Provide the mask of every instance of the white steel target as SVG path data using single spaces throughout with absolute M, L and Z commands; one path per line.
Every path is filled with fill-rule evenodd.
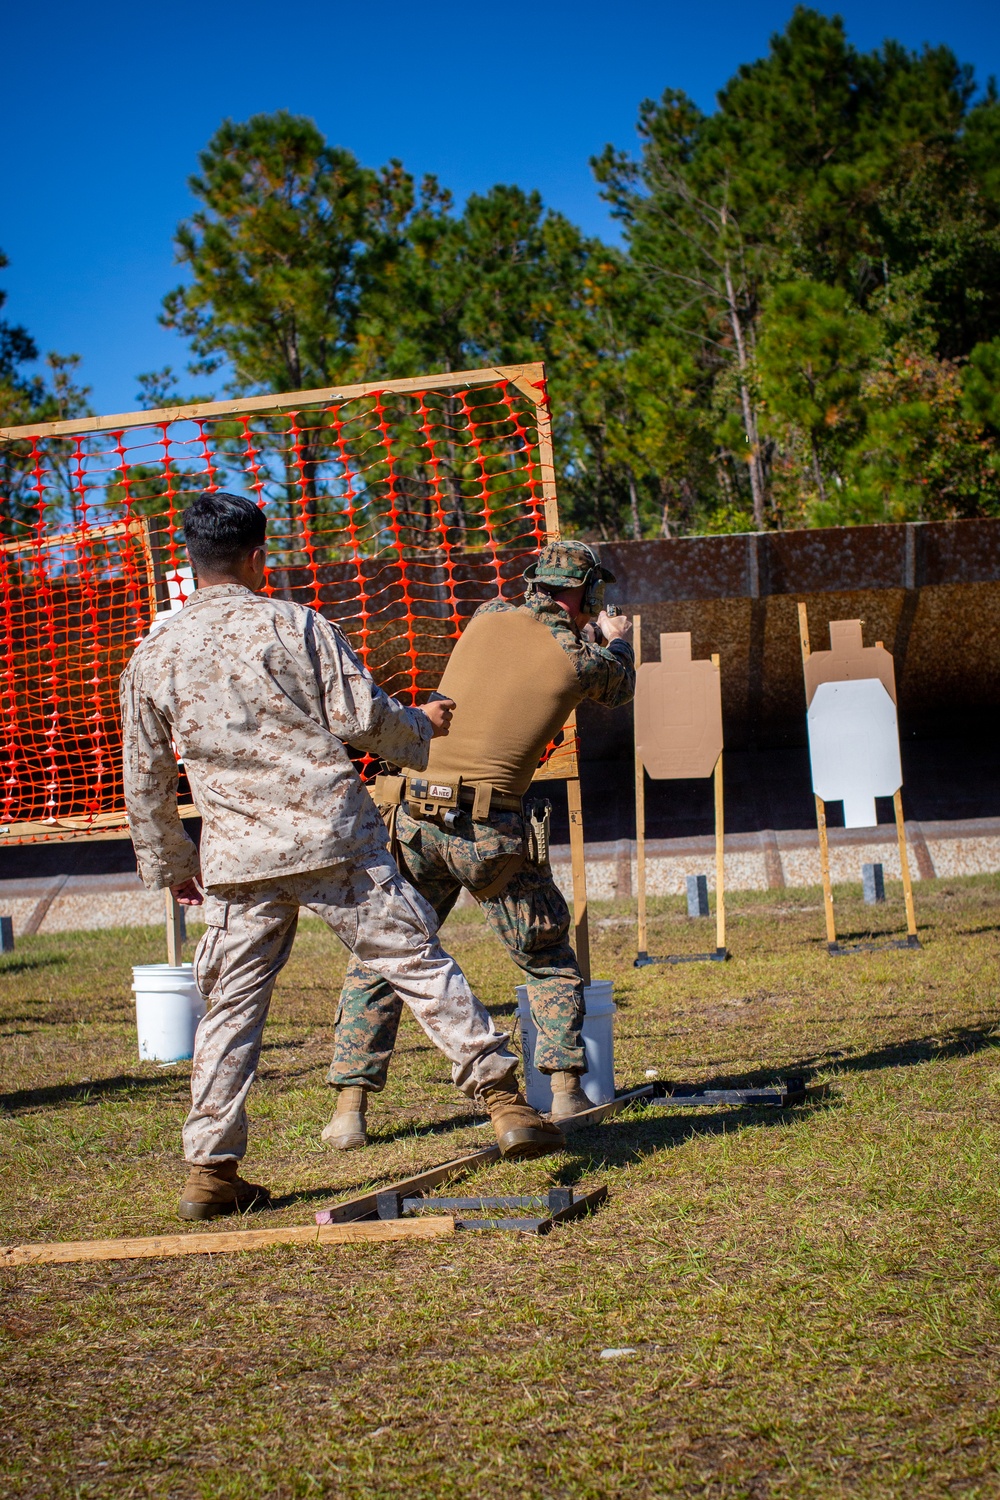
M 882 682 L 876 678 L 823 682 L 815 690 L 807 715 L 813 790 L 824 802 L 843 801 L 845 826 L 849 828 L 873 827 L 877 822 L 875 797 L 892 797 L 902 784 L 902 779 L 896 707 Z

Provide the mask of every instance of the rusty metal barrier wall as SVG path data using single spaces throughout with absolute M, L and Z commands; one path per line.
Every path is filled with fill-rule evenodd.
M 726 758 L 726 822 L 730 832 L 814 828 L 796 605 L 805 600 L 814 647 L 825 646 L 829 619 L 862 617 L 867 642 L 881 639 L 894 655 L 898 685 L 907 818 L 936 820 L 1000 817 L 1000 520 L 862 527 L 605 544 L 598 549 L 617 577 L 608 599 L 643 618 L 643 659 L 658 660 L 660 631 L 691 630 L 695 656 L 721 655 Z M 588 837 L 595 842 L 634 837 L 631 712 L 583 705 L 580 712 L 583 794 Z M 646 828 L 653 839 L 708 835 L 712 826 L 710 783 L 649 783 Z M 135 867 L 128 843 L 60 846 L 19 856 L 9 874 L 31 876 L 70 870 L 84 874 Z M 556 844 L 568 840 L 565 801 L 558 783 L 551 783 Z
M 618 578 L 608 595 L 628 613 L 642 612 L 644 660 L 658 659 L 660 631 L 691 630 L 694 656 L 721 655 L 727 748 L 805 743 L 805 711 L 796 603 L 805 600 L 815 649 L 827 646 L 829 619 L 862 618 L 866 643 L 881 639 L 894 656 L 903 733 L 919 737 L 953 737 L 971 724 L 993 722 L 1000 706 L 1000 519 L 810 530 L 602 545 L 599 553 Z

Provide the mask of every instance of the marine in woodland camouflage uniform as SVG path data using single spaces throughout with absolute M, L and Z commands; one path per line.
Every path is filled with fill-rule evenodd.
M 583 1073 L 586 1068 L 581 1034 L 584 1011 L 583 980 L 569 939 L 570 912 L 546 862 L 542 865 L 525 863 L 498 894 L 480 901 L 485 918 L 525 977 L 531 1012 L 537 1031 L 534 1065 L 543 1073 Z M 527 830 L 523 811 L 492 811 L 487 821 L 474 821 L 468 809 L 461 810 L 452 829 L 431 818 L 411 816 L 404 804 L 396 814 L 397 861 L 401 870 L 443 921 L 463 888 L 475 895 L 493 884 L 505 865 L 524 849 Z M 575 704 L 586 699 L 611 707 L 627 704 L 634 695 L 635 668 L 632 647 L 622 640 L 599 646 L 586 639 L 565 609 L 538 585 L 571 586 L 581 580 L 588 550 L 573 542 L 545 547 L 521 605 L 499 599 L 483 605 L 472 619 L 520 612 L 543 622 L 572 665 L 576 678 Z M 384 1087 L 403 1007 L 389 985 L 355 957 L 349 962 L 337 1016 L 335 1052 L 327 1080 L 341 1090 L 357 1085 L 373 1091 Z M 528 677 L 519 685 L 522 696 L 532 693 L 532 681 Z M 517 713 L 517 703 L 499 705 L 499 712 Z M 457 698 L 455 725 L 459 723 L 463 703 Z
M 410 1006 L 427 1035 L 449 1057 L 455 1084 L 470 1096 L 511 1078 L 516 1060 L 455 962 L 439 945 L 434 910 L 401 878 L 387 850 L 387 831 L 344 746 L 420 766 L 426 764 L 433 726 L 425 713 L 397 702 L 378 688 L 338 629 L 312 610 L 230 583 L 199 588 L 192 601 L 139 645 L 121 680 L 125 794 L 140 873 L 148 889 L 183 888 L 196 877 L 204 886 L 206 930 L 194 959 L 195 978 L 211 1005 L 197 1032 L 192 1071 L 192 1108 L 183 1130 L 187 1161 L 233 1174 L 247 1144 L 246 1096 L 254 1079 L 271 992 L 291 949 L 300 905 L 317 912 L 385 989 Z M 200 857 L 177 814 L 178 755 L 182 760 L 203 825 Z M 215 505 L 248 506 L 240 497 L 216 495 Z M 207 1209 L 226 1212 L 213 1198 Z

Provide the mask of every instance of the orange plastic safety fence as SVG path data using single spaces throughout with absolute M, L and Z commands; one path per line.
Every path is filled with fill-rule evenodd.
M 545 526 L 536 401 L 513 382 L 499 376 L 494 382 L 452 389 L 384 390 L 289 411 L 156 420 L 116 430 L 0 441 L 0 542 L 3 812 L 9 842 L 42 838 L 73 823 L 96 830 L 122 819 L 117 677 L 150 624 L 154 562 L 159 613 L 181 607 L 194 587 L 181 532 L 183 509 L 205 487 L 254 495 L 269 517 L 269 592 L 315 607 L 341 626 L 381 686 L 410 702 L 436 687 L 455 640 L 479 604 L 495 596 L 520 597 L 527 558 L 545 541 Z

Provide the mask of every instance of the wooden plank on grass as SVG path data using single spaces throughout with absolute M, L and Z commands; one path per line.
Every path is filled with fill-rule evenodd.
M 189 1255 L 258 1250 L 277 1245 L 368 1243 L 399 1239 L 431 1239 L 454 1234 L 454 1221 L 450 1215 L 392 1221 L 376 1221 L 368 1223 L 292 1226 L 279 1228 L 179 1234 L 130 1239 L 40 1243 L 0 1247 L 0 1268 L 9 1266 L 174 1257 Z
M 560 1128 L 566 1133 L 599 1123 L 621 1111 L 634 1101 L 648 1097 L 653 1093 L 654 1084 L 647 1084 L 617 1097 L 607 1103 L 558 1121 Z
M 377 1197 L 379 1192 L 391 1192 L 404 1196 L 413 1196 L 499 1159 L 501 1153 L 496 1145 L 468 1155 L 440 1164 L 412 1177 L 371 1190 L 362 1195 L 315 1213 L 316 1223 L 320 1225 L 337 1224 L 360 1220 L 377 1213 Z

